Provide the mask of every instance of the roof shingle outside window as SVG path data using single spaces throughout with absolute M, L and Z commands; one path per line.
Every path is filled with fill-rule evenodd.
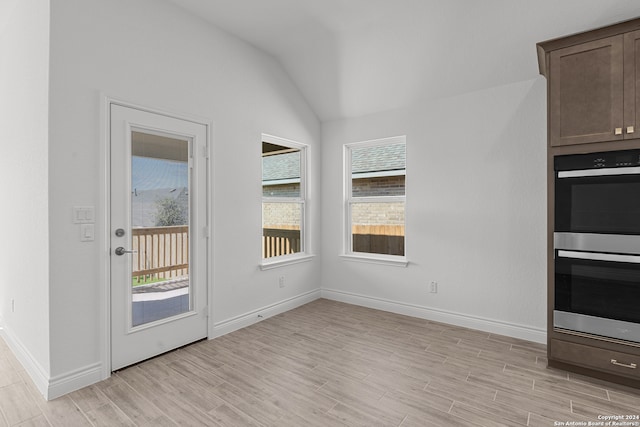
M 289 153 L 267 156 L 262 157 L 262 181 L 272 181 L 290 179 L 300 179 L 300 152 Z
M 405 170 L 405 148 L 404 144 L 395 144 L 393 145 L 387 145 L 358 148 L 353 149 L 351 156 L 352 166 L 351 173 L 355 174 L 377 172 L 399 170 Z

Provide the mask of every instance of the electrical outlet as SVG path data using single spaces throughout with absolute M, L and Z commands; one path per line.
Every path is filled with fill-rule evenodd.
M 280 288 L 284 288 L 285 286 L 285 278 L 284 276 L 280 276 L 278 281 L 279 285 Z
M 15 311 L 15 300 L 13 299 L 11 299 L 11 312 L 14 313 Z
M 438 282 L 436 281 L 432 281 L 430 284 L 430 293 L 437 293 L 438 289 Z

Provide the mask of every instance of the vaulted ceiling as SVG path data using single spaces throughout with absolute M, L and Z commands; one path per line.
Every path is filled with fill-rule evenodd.
M 433 98 L 449 96 L 536 78 L 537 72 L 535 43 L 640 16 L 640 2 L 635 0 L 281 0 L 170 0 L 277 58 L 322 121 L 358 116 L 407 106 Z

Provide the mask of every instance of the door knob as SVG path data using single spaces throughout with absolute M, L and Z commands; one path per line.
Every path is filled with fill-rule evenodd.
M 126 253 L 137 253 L 137 251 L 133 250 L 126 250 L 122 247 L 119 247 L 115 249 L 115 254 L 119 256 L 121 256 L 125 254 Z
M 621 127 L 619 128 L 615 128 L 614 133 L 616 135 L 622 135 L 622 129 Z
M 627 126 L 627 133 L 630 134 L 634 133 L 634 126 Z

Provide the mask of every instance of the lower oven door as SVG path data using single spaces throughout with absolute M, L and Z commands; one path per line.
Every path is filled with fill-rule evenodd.
M 564 329 L 640 343 L 640 255 L 625 255 L 561 250 L 557 250 L 555 261 L 555 293 L 554 328 Z

